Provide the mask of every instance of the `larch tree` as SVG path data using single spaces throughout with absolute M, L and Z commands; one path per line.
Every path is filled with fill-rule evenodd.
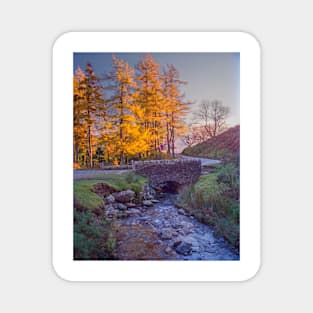
M 140 131 L 140 124 L 137 118 L 140 113 L 137 106 L 135 105 L 134 100 L 136 89 L 136 83 L 134 79 L 134 69 L 125 61 L 113 56 L 112 59 L 112 71 L 105 76 L 110 84 L 108 88 L 112 90 L 111 96 L 107 101 L 110 107 L 108 118 L 110 121 L 110 130 L 107 134 L 106 147 L 110 151 L 112 156 L 118 157 L 120 163 L 126 163 L 129 156 L 133 156 L 139 153 L 142 149 L 146 149 L 146 133 Z
M 124 60 L 112 55 L 112 68 L 110 72 L 105 74 L 105 87 L 100 84 L 100 80 L 95 73 L 91 64 L 87 64 L 84 71 L 79 68 L 75 72 L 73 82 L 74 107 L 73 130 L 73 161 L 89 168 L 93 167 L 96 163 L 105 161 L 117 164 L 127 163 L 130 159 L 139 158 L 158 158 L 163 155 L 163 148 L 166 144 L 168 155 L 174 157 L 175 153 L 175 141 L 184 131 L 184 117 L 188 108 L 188 103 L 184 101 L 184 96 L 180 89 L 184 82 L 180 80 L 178 70 L 172 65 L 168 65 L 161 74 L 160 66 L 151 55 L 147 55 L 139 61 L 136 67 L 137 71 Z M 106 87 L 105 98 L 103 92 Z
M 155 61 L 151 55 L 146 55 L 137 65 L 138 74 L 136 78 L 138 85 L 136 97 L 136 102 L 144 112 L 142 121 L 141 121 L 146 132 L 149 132 L 149 150 L 146 154 L 152 153 L 156 158 L 161 151 L 161 144 L 165 135 L 165 130 L 163 121 L 164 117 L 164 100 L 162 90 L 162 78 L 160 72 L 160 65 Z
M 172 65 L 167 65 L 167 66 L 163 73 L 163 90 L 165 114 L 166 130 L 167 151 L 170 156 L 175 157 L 175 140 L 177 135 L 183 135 L 185 128 L 185 123 L 183 119 L 187 112 L 189 103 L 183 100 L 184 96 L 179 87 L 187 83 L 180 79 L 178 70 Z
M 84 72 L 82 73 L 81 69 L 77 69 L 74 79 L 74 137 L 76 136 L 78 140 L 83 139 L 82 147 L 83 147 L 85 151 L 84 160 L 85 166 L 89 168 L 93 167 L 93 156 L 94 150 L 93 148 L 97 141 L 95 137 L 96 135 L 96 128 L 95 126 L 98 114 L 103 114 L 104 109 L 103 92 L 103 88 L 99 83 L 99 79 L 96 75 L 91 64 L 87 64 Z M 74 155 L 76 155 L 75 151 Z
M 85 75 L 79 66 L 74 74 L 73 83 L 73 142 L 73 159 L 74 163 L 79 164 L 79 155 L 80 151 L 84 149 L 84 145 L 86 136 L 86 129 L 84 108 L 85 102 L 85 97 L 84 93 L 85 87 L 84 86 Z

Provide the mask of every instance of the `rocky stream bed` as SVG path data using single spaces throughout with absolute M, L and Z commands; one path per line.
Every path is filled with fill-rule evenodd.
M 216 237 L 213 231 L 210 227 L 199 222 L 191 216 L 186 215 L 185 210 L 177 208 L 174 204 L 175 195 L 169 194 L 164 194 L 162 198 L 158 200 L 154 199 L 148 200 L 143 207 L 120 207 L 115 205 L 116 209 L 112 208 L 111 213 L 121 212 L 125 212 L 124 218 L 113 218 L 114 229 L 116 230 L 117 244 L 115 255 L 116 259 L 123 260 L 239 260 L 239 253 L 229 245 L 224 239 Z M 107 214 L 110 216 L 110 209 Z

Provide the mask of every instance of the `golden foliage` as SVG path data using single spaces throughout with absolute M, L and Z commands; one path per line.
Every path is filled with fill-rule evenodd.
M 125 163 L 134 158 L 157 157 L 164 152 L 165 147 L 168 154 L 174 155 L 175 149 L 175 140 L 177 136 L 182 134 L 184 130 L 184 123 L 183 119 L 188 109 L 188 103 L 183 100 L 184 96 L 180 90 L 180 86 L 184 84 L 179 78 L 179 73 L 173 65 L 169 65 L 162 73 L 159 65 L 151 55 L 146 55 L 137 65 L 135 70 L 124 60 L 112 55 L 112 70 L 106 74 L 106 83 L 104 88 L 108 90 L 106 98 L 102 94 L 102 86 L 89 63 L 83 72 L 79 67 L 75 73 L 73 85 L 74 91 L 74 161 L 92 167 L 94 151 L 100 151 L 102 161 L 110 162 L 116 165 Z

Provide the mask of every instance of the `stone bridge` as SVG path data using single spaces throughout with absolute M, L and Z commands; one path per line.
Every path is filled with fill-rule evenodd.
M 146 176 L 149 180 L 152 187 L 156 187 L 164 183 L 172 182 L 180 185 L 181 186 L 190 184 L 195 183 L 198 179 L 201 173 L 201 160 L 177 159 L 174 160 L 164 160 L 142 161 L 137 161 L 133 162 L 132 166 L 134 171 L 139 174 Z

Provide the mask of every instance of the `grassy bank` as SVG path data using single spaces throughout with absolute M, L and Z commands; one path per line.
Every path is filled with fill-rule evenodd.
M 203 157 L 213 159 L 223 160 L 228 161 L 232 161 L 236 160 L 239 156 L 240 146 L 240 126 L 238 125 L 228 129 L 222 133 L 205 141 L 195 145 L 187 148 L 183 150 L 182 154 L 195 157 Z
M 213 227 L 217 235 L 222 236 L 235 247 L 239 247 L 239 190 L 239 173 L 237 168 L 231 164 L 226 164 L 217 168 L 216 172 L 202 175 L 197 183 L 182 190 L 179 194 L 177 204 L 185 209 L 188 213 L 192 215 L 198 220 Z
M 104 184 L 112 188 L 113 190 L 118 191 L 130 189 L 134 191 L 138 194 L 141 190 L 143 185 L 147 182 L 147 179 L 141 176 L 130 173 L 125 173 L 123 174 L 96 174 L 89 178 L 85 180 L 80 180 L 74 181 L 74 204 L 76 208 L 78 208 L 94 210 L 103 206 L 103 197 L 100 196 L 95 192 L 94 187 L 98 184 Z
M 115 231 L 111 222 L 106 220 L 103 208 L 104 208 L 103 194 L 107 193 L 129 189 L 134 190 L 138 196 L 143 186 L 147 181 L 146 178 L 130 173 L 123 174 L 96 174 L 91 179 L 74 181 L 74 259 L 80 260 L 101 259 L 112 259 L 114 252 L 116 239 L 115 238 Z

